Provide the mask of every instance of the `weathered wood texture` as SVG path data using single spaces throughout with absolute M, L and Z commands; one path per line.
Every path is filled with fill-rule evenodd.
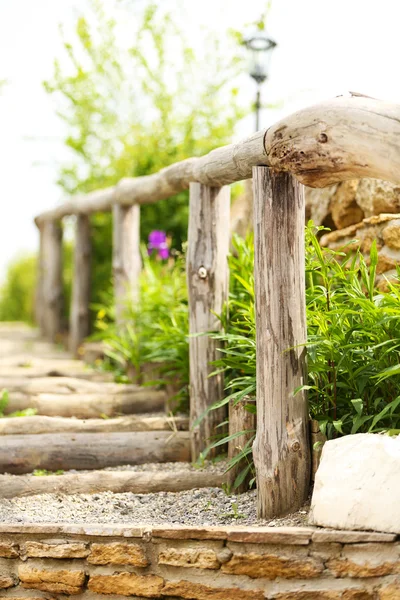
M 44 241 L 43 226 L 38 227 L 39 237 L 39 248 L 36 271 L 35 307 L 35 321 L 39 329 L 41 335 L 45 336 L 45 330 L 43 318 L 43 312 L 44 300 L 43 296 L 44 286 Z
M 35 469 L 43 469 L 52 471 L 73 469 L 82 470 L 90 470 L 129 464 L 139 464 L 157 462 L 186 462 L 190 460 L 190 437 L 188 432 L 141 432 L 83 433 L 66 433 L 30 435 L 3 436 L 0 448 L 0 473 L 20 474 L 31 472 Z
M 43 227 L 43 236 L 42 259 L 43 271 L 42 296 L 43 306 L 41 312 L 41 320 L 44 336 L 51 341 L 55 341 L 62 328 L 63 294 L 63 275 L 62 271 L 63 263 L 62 232 L 62 228 L 60 222 L 46 222 Z
M 152 203 L 169 197 L 189 187 L 189 183 L 195 181 L 206 185 L 218 187 L 251 177 L 252 166 L 261 165 L 270 166 L 277 170 L 290 171 L 303 183 L 312 187 L 322 187 L 348 179 L 368 177 L 400 183 L 400 105 L 361 96 L 346 97 L 342 96 L 301 110 L 283 119 L 273 126 L 237 143 L 219 148 L 202 157 L 188 159 L 170 166 L 153 175 L 121 180 L 115 187 L 97 191 L 82 197 L 72 198 L 55 209 L 36 217 L 36 223 L 55 220 L 70 214 L 87 214 L 111 209 L 113 204 L 129 205 Z
M 72 353 L 76 354 L 81 343 L 90 334 L 90 312 L 89 308 L 90 300 L 91 278 L 91 256 L 90 221 L 88 215 L 78 215 L 76 219 L 74 261 L 72 299 L 70 314 L 69 348 Z
M 250 443 L 255 434 L 256 426 L 256 416 L 255 412 L 249 412 L 246 407 L 255 407 L 255 401 L 246 398 L 238 402 L 231 400 L 229 404 L 229 435 L 242 434 L 229 441 L 228 446 L 228 459 L 232 459 L 239 455 L 246 448 L 250 447 Z M 250 456 L 247 456 L 247 461 L 245 458 L 236 466 L 228 472 L 230 485 L 233 486 L 237 478 L 250 464 Z M 249 467 L 247 474 L 244 478 L 241 484 L 234 488 L 234 493 L 242 493 L 248 491 L 250 481 L 254 476 L 252 471 Z
M 222 399 L 224 394 L 223 374 L 208 377 L 216 369 L 210 363 L 219 357 L 218 349 L 220 344 L 206 335 L 197 335 L 207 332 L 219 330 L 221 325 L 214 313 L 220 314 L 228 295 L 228 270 L 227 257 L 229 250 L 229 228 L 230 188 L 211 188 L 198 183 L 191 183 L 190 191 L 187 266 L 187 276 L 189 300 L 189 331 L 192 336 L 189 340 L 190 374 L 190 416 L 192 436 L 192 460 L 198 459 L 199 454 L 210 443 L 210 439 L 218 432 L 215 427 L 224 420 L 225 408 L 212 411 L 198 424 L 194 426 L 195 421 L 215 402 Z
M 4 412 L 7 414 L 28 408 L 33 408 L 37 410 L 37 414 L 50 416 L 73 417 L 84 419 L 89 418 L 98 418 L 102 416 L 111 417 L 126 414 L 151 413 L 164 410 L 166 399 L 165 391 L 152 390 L 148 388 L 139 388 L 134 392 L 115 394 L 104 392 L 96 394 L 73 394 L 42 393 L 33 395 L 20 392 L 11 392 L 8 404 Z
M 159 415 L 154 416 L 129 415 L 121 417 L 105 419 L 99 419 L 93 418 L 84 420 L 73 418 L 53 417 L 42 415 L 37 416 L 19 417 L 12 417 L 0 419 L 0 435 L 17 435 L 51 433 L 92 433 L 115 432 L 152 431 L 159 431 L 188 430 L 189 425 L 189 421 L 187 417 L 179 416 L 171 417 Z
M 151 471 L 147 472 L 119 471 L 94 471 L 89 473 L 66 473 L 58 476 L 52 475 L 40 477 L 31 475 L 0 475 L 0 498 L 24 497 L 33 495 L 54 493 L 61 494 L 92 494 L 107 491 L 115 493 L 131 492 L 137 494 L 144 494 L 160 492 L 176 492 L 207 487 L 221 487 L 226 481 L 226 475 L 219 473 L 196 472 L 186 471 L 158 472 Z
M 118 325 L 122 325 L 126 319 L 124 317 L 127 302 L 137 302 L 138 298 L 138 287 L 141 268 L 140 243 L 140 209 L 139 205 L 134 205 L 130 207 L 123 207 L 118 205 L 114 205 L 113 210 L 113 270 L 115 303 L 116 321 Z
M 306 383 L 306 351 L 303 345 L 307 338 L 305 310 L 304 221 L 304 190 L 291 174 L 277 173 L 265 167 L 255 167 L 253 172 L 255 207 L 255 285 L 256 307 L 257 381 L 257 433 L 254 445 L 254 455 L 257 477 L 258 503 L 258 514 L 260 518 L 279 516 L 298 509 L 307 498 L 310 478 L 310 456 L 307 396 L 305 390 L 294 395 L 295 389 Z

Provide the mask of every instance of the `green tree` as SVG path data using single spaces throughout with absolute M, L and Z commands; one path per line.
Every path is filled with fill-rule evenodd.
M 130 41 L 124 44 L 120 20 L 108 15 L 100 0 L 91 0 L 91 17 L 80 16 L 76 23 L 74 39 L 63 43 L 68 62 L 56 60 L 52 79 L 44 84 L 47 91 L 57 97 L 58 113 L 67 125 L 66 145 L 71 151 L 71 160 L 60 168 L 58 183 L 69 194 L 110 186 L 124 177 L 146 175 L 190 156 L 201 155 L 230 141 L 236 123 L 244 114 L 235 80 L 242 67 L 233 36 L 227 53 L 215 36 L 208 34 L 205 39 L 203 56 L 198 57 L 170 15 L 152 2 L 142 11 L 133 6 L 131 11 L 122 13 L 129 16 Z M 187 221 L 187 192 L 153 205 L 144 206 L 141 213 L 142 235 L 144 240 L 152 229 L 165 229 L 172 235 L 174 247 L 179 247 L 186 237 Z M 94 232 L 94 302 L 99 300 L 97 291 L 104 288 L 111 275 L 111 247 L 110 216 L 99 215 L 93 218 Z

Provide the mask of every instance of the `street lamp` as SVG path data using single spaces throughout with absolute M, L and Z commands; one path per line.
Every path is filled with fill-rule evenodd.
M 261 92 L 261 86 L 268 77 L 268 71 L 273 49 L 278 45 L 275 41 L 268 37 L 261 31 L 257 31 L 256 33 L 245 38 L 243 42 L 250 53 L 249 68 L 249 74 L 255 81 L 257 85 L 257 89 L 255 106 L 256 116 L 256 131 L 258 131 L 260 126 Z

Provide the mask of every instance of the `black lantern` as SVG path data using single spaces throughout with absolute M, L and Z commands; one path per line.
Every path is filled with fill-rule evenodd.
M 276 42 L 267 36 L 261 31 L 261 30 L 245 38 L 243 42 L 250 54 L 249 69 L 249 74 L 255 81 L 257 85 L 257 92 L 255 105 L 256 117 L 256 131 L 259 130 L 260 111 L 261 107 L 260 94 L 260 86 L 265 82 L 268 77 L 269 66 L 273 49 L 277 46 Z

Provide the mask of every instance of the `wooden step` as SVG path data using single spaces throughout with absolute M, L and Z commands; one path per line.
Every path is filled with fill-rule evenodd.
M 65 473 L 61 475 L 36 476 L 32 475 L 0 475 L 0 498 L 10 498 L 52 493 L 63 494 L 91 494 L 108 491 L 115 493 L 130 492 L 140 494 L 163 492 L 176 492 L 207 487 L 222 487 L 227 481 L 227 474 L 202 471 L 183 471 L 160 472 L 148 471 L 137 472 L 133 471 L 93 471 L 89 473 Z
M 39 415 L 66 417 L 74 417 L 82 419 L 97 418 L 104 416 L 109 417 L 142 413 L 147 413 L 164 411 L 167 398 L 166 392 L 162 390 L 157 390 L 150 388 L 142 388 L 138 386 L 131 390 L 115 393 L 108 393 L 106 389 L 98 393 L 77 394 L 73 393 L 66 394 L 50 393 L 41 393 L 35 394 L 11 391 L 9 393 L 9 401 L 3 413 L 8 414 L 28 408 L 34 408 Z
M 0 452 L 0 473 L 9 473 L 18 474 L 29 473 L 37 469 L 52 471 L 73 469 L 80 470 L 93 470 L 121 465 L 168 462 L 190 462 L 190 432 L 145 431 L 141 432 L 71 433 L 44 434 L 34 435 L 10 435 L 1 437 Z
M 174 416 L 158 415 L 152 416 L 130 415 L 115 418 L 105 419 L 90 419 L 84 420 L 73 418 L 53 417 L 41 415 L 35 416 L 15 417 L 0 419 L 0 435 L 21 435 L 53 433 L 93 433 L 116 432 L 151 431 L 161 431 L 188 430 L 189 426 L 189 418 L 184 416 Z

